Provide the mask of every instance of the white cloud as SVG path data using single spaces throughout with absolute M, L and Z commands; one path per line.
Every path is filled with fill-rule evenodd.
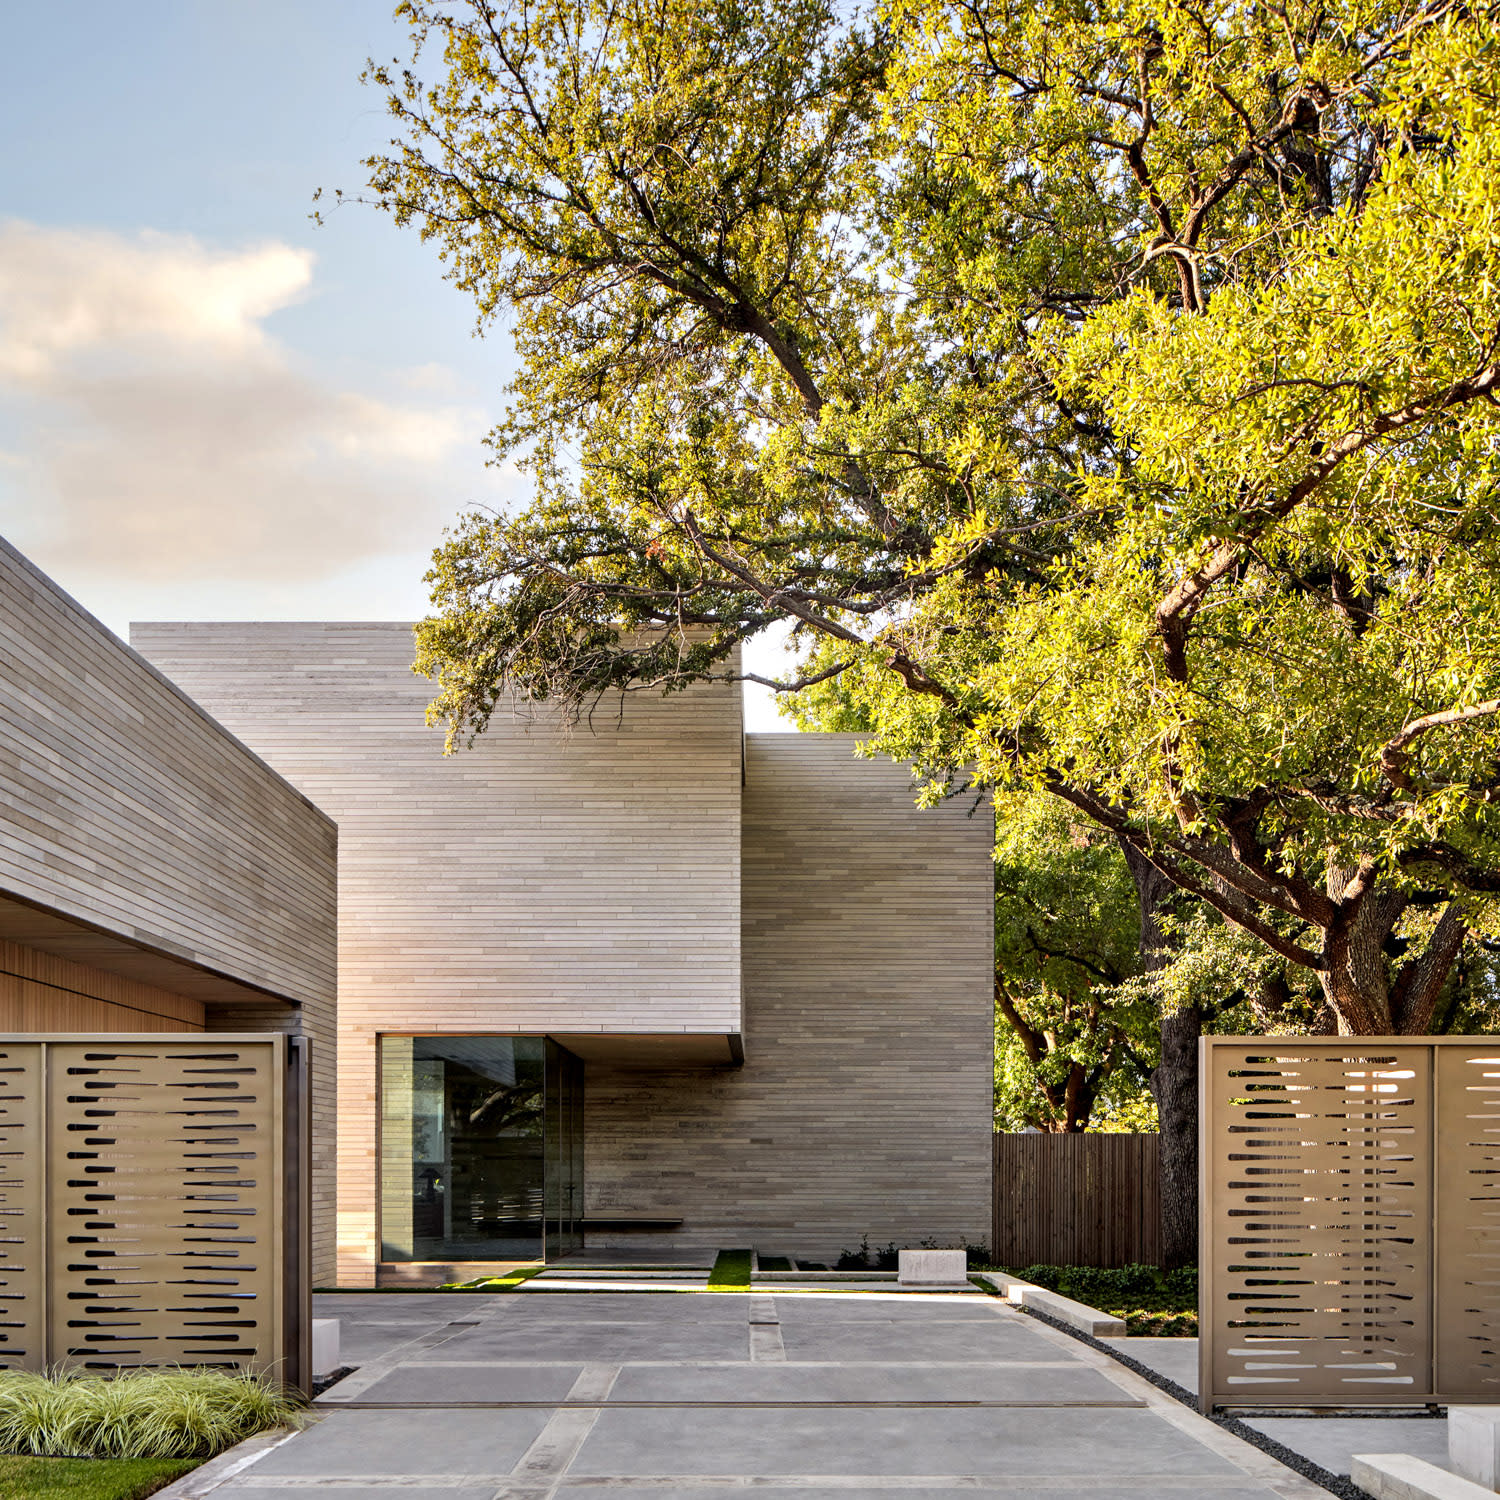
M 135 355 L 204 361 L 272 358 L 272 348 L 260 325 L 263 318 L 303 296 L 312 283 L 312 252 L 274 243 L 243 251 L 213 251 L 190 239 L 147 232 L 133 239 L 108 233 L 65 231 L 14 221 L 0 224 L 0 376 L 44 383 L 66 369 L 69 356 L 129 348 Z
M 317 375 L 265 328 L 266 319 L 310 292 L 313 254 L 281 243 L 222 250 L 185 237 L 72 232 L 13 222 L 0 225 L 0 393 L 12 419 L 6 455 L 7 488 L 19 497 L 0 530 L 44 555 L 46 565 L 162 582 L 191 578 L 315 580 L 398 550 L 426 551 L 444 523 L 470 499 L 497 497 L 478 464 L 485 419 L 426 370 L 419 379 L 397 378 L 398 398 L 337 387 Z

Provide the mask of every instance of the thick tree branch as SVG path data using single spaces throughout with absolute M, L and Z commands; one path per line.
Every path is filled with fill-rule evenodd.
M 1434 728 L 1464 723 L 1477 718 L 1492 716 L 1500 712 L 1500 699 L 1492 699 L 1464 708 L 1453 708 L 1427 714 L 1409 722 L 1381 748 L 1378 759 L 1382 772 L 1392 785 L 1403 790 L 1414 790 L 1414 784 L 1407 769 L 1409 761 L 1408 748 L 1417 738 Z
M 1198 567 L 1178 582 L 1159 602 L 1154 615 L 1169 673 L 1175 681 L 1187 682 L 1186 642 L 1192 619 L 1213 585 L 1232 571 L 1245 557 L 1250 547 L 1270 528 L 1298 508 L 1321 487 L 1345 460 L 1381 439 L 1389 437 L 1467 403 L 1491 396 L 1500 384 L 1500 366 L 1491 364 L 1431 397 L 1415 401 L 1388 413 L 1378 414 L 1365 427 L 1347 432 L 1323 447 L 1313 466 L 1281 499 L 1265 504 L 1236 540 L 1219 544 Z

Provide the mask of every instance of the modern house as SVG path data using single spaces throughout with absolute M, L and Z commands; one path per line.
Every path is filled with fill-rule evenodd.
M 312 1183 L 296 1185 L 313 1222 L 311 1277 L 332 1279 L 335 1176 L 336 827 L 329 817 L 5 543 L 0 541 L 0 1066 L 0 1140 L 7 1162 L 0 1188 L 1 1361 L 71 1357 L 79 1341 L 148 1343 L 168 1349 L 161 1330 L 141 1335 L 142 1321 L 183 1300 L 184 1266 L 219 1267 L 200 1293 L 223 1303 L 254 1295 L 226 1289 L 243 1272 L 263 1272 L 268 1229 L 250 1200 L 284 1164 L 249 1170 L 242 1163 L 269 1160 L 267 1100 L 242 1086 L 250 1068 L 222 1047 L 138 1046 L 152 1038 L 278 1034 L 310 1042 Z M 238 1223 L 236 1235 L 203 1232 L 185 1249 L 183 1221 Z M 120 1047 L 78 1048 L 68 1038 Z M 36 1060 L 51 1046 L 52 1071 Z M 204 1340 L 235 1341 L 221 1329 Z
M 991 1207 L 992 812 L 970 797 L 919 811 L 906 769 L 857 755 L 854 735 L 744 734 L 738 686 L 708 684 L 665 699 L 641 692 L 567 733 L 546 715 L 500 713 L 474 747 L 444 758 L 440 733 L 423 722 L 430 685 L 411 673 L 411 629 L 405 624 L 138 624 L 131 641 L 146 658 L 339 825 L 338 1282 L 345 1286 L 450 1275 L 454 1266 L 578 1250 L 664 1255 L 738 1244 L 823 1262 L 860 1242 L 984 1239 Z

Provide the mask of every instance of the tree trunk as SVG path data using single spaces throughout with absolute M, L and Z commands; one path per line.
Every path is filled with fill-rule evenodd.
M 1196 1263 L 1198 1246 L 1198 1039 L 1201 1032 L 1201 1012 L 1195 1007 L 1188 1007 L 1163 1015 L 1160 1024 L 1161 1060 L 1150 1081 L 1157 1102 L 1159 1126 L 1160 1250 L 1163 1267 L 1171 1268 Z M 1170 883 L 1138 851 L 1122 840 L 1121 845 L 1137 888 L 1140 924 L 1140 965 L 1144 974 L 1164 968 L 1170 956 L 1160 917 L 1172 889 Z
M 1162 1061 L 1154 1081 L 1158 1109 L 1160 1137 L 1160 1246 L 1162 1265 L 1169 1269 L 1196 1263 L 1198 1252 L 1198 1129 L 1199 1115 L 1198 1040 L 1201 1033 L 1201 1013 L 1197 1007 L 1184 1007 L 1161 1017 Z

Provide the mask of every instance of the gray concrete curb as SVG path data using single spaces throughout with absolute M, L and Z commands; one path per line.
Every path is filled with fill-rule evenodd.
M 1066 1325 L 1097 1338 L 1123 1337 L 1126 1333 L 1126 1323 L 1118 1318 L 1027 1282 L 1004 1274 L 980 1272 L 976 1278 L 994 1287 L 1010 1304 L 1036 1310 Z
M 201 1465 L 196 1469 L 154 1493 L 153 1500 L 198 1500 L 238 1475 L 281 1444 L 297 1434 L 298 1429 L 277 1428 L 252 1436 Z
M 1368 1492 L 1376 1500 L 1486 1500 L 1493 1500 L 1495 1492 L 1421 1459 L 1404 1453 L 1353 1455 L 1351 1477 L 1354 1483 Z

